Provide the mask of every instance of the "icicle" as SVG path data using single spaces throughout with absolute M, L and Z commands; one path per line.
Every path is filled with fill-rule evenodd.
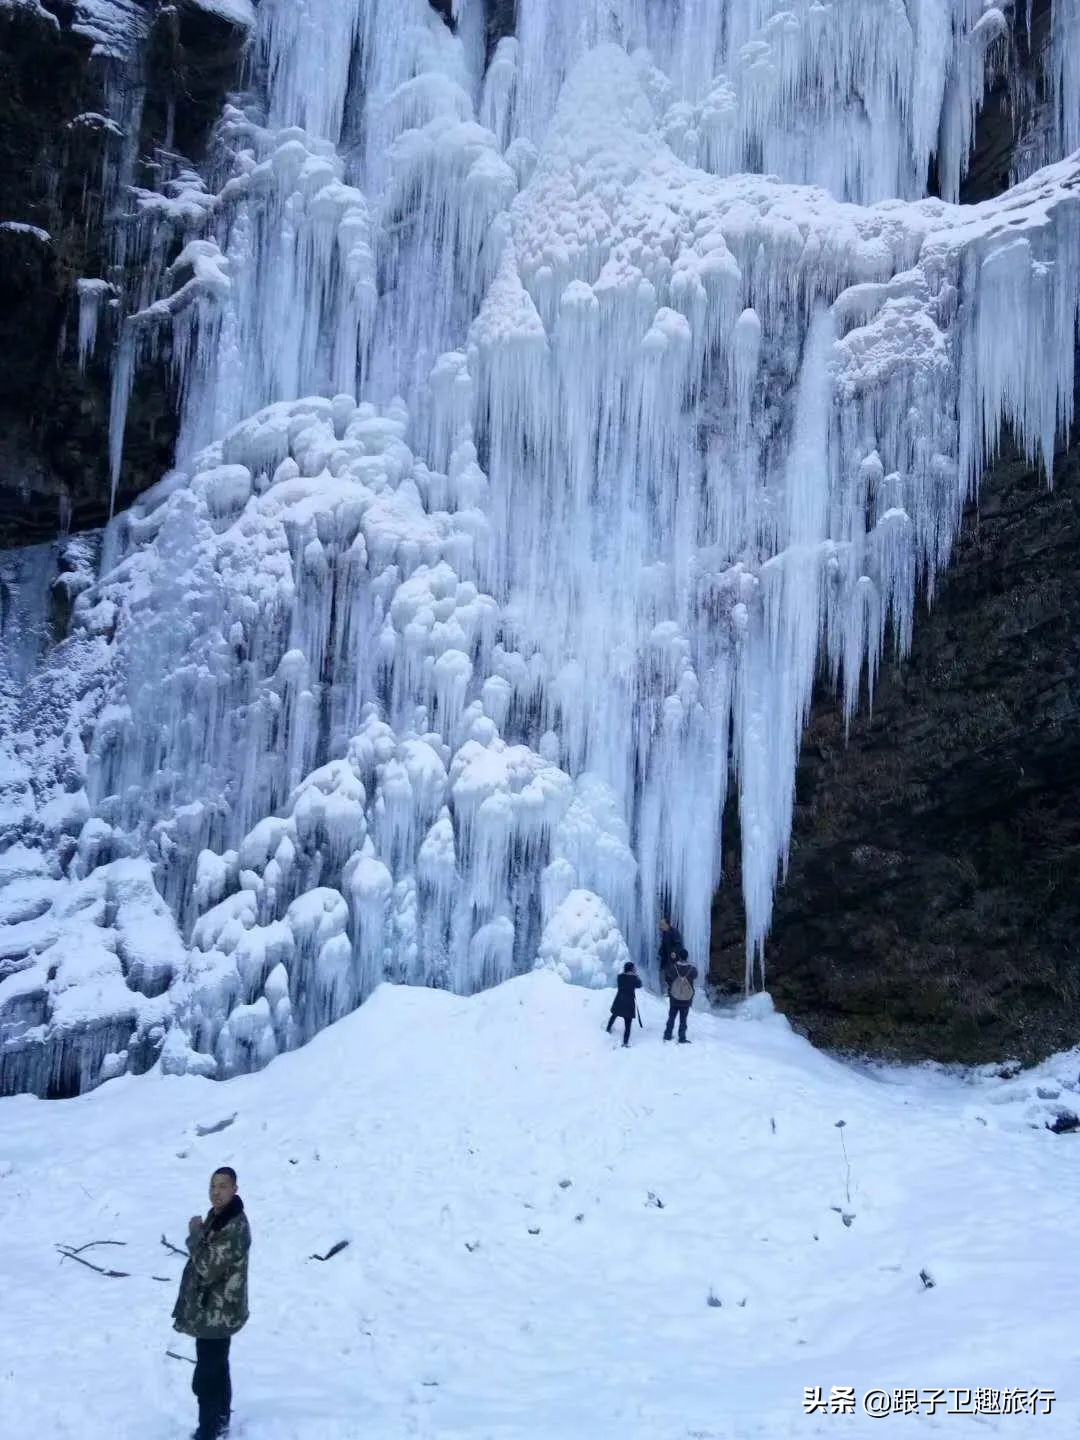
M 511 137 L 515 96 L 518 80 L 519 51 L 517 41 L 510 36 L 499 41 L 485 75 L 480 116 L 481 122 L 494 133 L 501 149 L 505 151 Z
M 136 334 L 131 325 L 126 323 L 122 327 L 112 378 L 109 429 L 110 518 L 114 511 L 121 471 L 128 410 L 133 386 L 136 357 Z
M 80 373 L 85 372 L 86 365 L 95 352 L 102 304 L 106 296 L 113 293 L 114 287 L 104 280 L 80 279 L 77 283 L 77 291 L 79 298 L 78 341 L 78 365 Z

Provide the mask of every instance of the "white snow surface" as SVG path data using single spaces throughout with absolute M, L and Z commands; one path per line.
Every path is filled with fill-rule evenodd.
M 190 1365 L 194 1343 L 172 1332 L 169 1314 L 183 1261 L 161 1247 L 162 1235 L 178 1245 L 216 1165 L 234 1165 L 252 1228 L 249 1323 L 232 1344 L 235 1432 L 246 1440 L 595 1440 L 743 1440 L 880 1433 L 861 1407 L 867 1389 L 915 1389 L 923 1409 L 880 1425 L 921 1435 L 1065 1437 L 1080 1425 L 1072 1312 L 1080 1261 L 1069 1239 L 1080 1198 L 1074 1139 L 1031 1127 L 1036 1074 L 1013 1078 L 847 1069 L 812 1050 L 759 997 L 727 1019 L 692 1013 L 690 1047 L 662 1045 L 660 1004 L 647 995 L 628 1052 L 603 1033 L 611 992 L 590 992 L 538 973 L 469 999 L 419 988 L 382 986 L 366 1006 L 260 1073 L 217 1085 L 192 1075 L 124 1077 L 74 1101 L 44 1102 L 24 1095 L 0 1101 L 0 1222 L 5 1236 L 4 1297 L 13 1318 L 0 1397 L 0 1432 L 20 1436 L 26 1415 L 49 1440 L 172 1440 L 191 1429 Z M 950 1389 L 983 1390 L 1055 1390 L 1052 1413 L 949 1415 Z M 854 1386 L 857 1414 L 804 1414 L 805 1387 Z M 59 1257 L 56 1246 L 119 1241 L 83 1251 L 84 1259 L 128 1274 L 112 1280 Z M 311 1258 L 344 1239 L 349 1246 L 324 1264 Z M 933 1418 L 924 1400 L 931 1387 L 945 1392 Z
M 222 1076 L 266 1062 L 360 1002 L 386 978 L 471 991 L 542 963 L 592 984 L 626 952 L 649 964 L 659 895 L 666 893 L 695 961 L 704 966 L 729 780 L 739 789 L 748 984 L 761 983 L 773 892 L 786 866 L 799 744 L 816 677 L 827 669 L 849 718 L 886 650 L 909 648 L 919 585 L 931 590 L 1004 423 L 1047 470 L 1072 414 L 1080 274 L 1080 151 L 973 208 L 914 198 L 940 134 L 960 175 L 975 100 L 995 66 L 1001 13 L 975 3 L 709 6 L 537 0 L 484 76 L 481 3 L 463 0 L 454 35 L 424 0 L 265 0 L 252 38 L 268 77 L 262 106 L 227 105 L 205 175 L 180 165 L 159 191 L 135 190 L 128 245 L 146 250 L 138 296 L 125 296 L 114 370 L 113 466 L 118 475 L 130 382 L 168 325 L 184 413 L 176 467 L 109 528 L 98 555 L 51 579 L 29 564 L 0 651 L 3 670 L 26 679 L 0 707 L 0 843 L 39 848 L 53 900 L 16 873 L 0 977 L 0 1088 L 66 1089 L 151 1063 L 175 1020 L 170 1063 Z M 138 863 L 164 899 L 169 963 L 148 976 L 112 887 L 117 861 Z M 88 360 L 114 307 L 97 286 L 82 290 L 77 343 Z M 66 641 L 41 647 L 53 585 L 74 604 Z M 911 159 L 906 177 L 880 169 L 887 155 Z

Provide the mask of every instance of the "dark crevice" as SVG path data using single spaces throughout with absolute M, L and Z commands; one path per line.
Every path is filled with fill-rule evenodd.
M 456 24 L 453 12 L 454 0 L 428 0 L 431 7 L 440 15 L 451 30 L 456 32 Z
M 485 25 L 487 61 L 489 61 L 500 40 L 516 33 L 517 23 L 517 0 L 485 0 Z M 453 14 L 454 0 L 428 0 L 431 7 L 440 15 L 451 30 L 456 31 L 456 22 Z
M 517 0 L 485 0 L 487 49 L 487 57 L 489 61 L 500 40 L 515 35 L 517 27 Z
M 1026 5 L 1018 6 L 1013 16 L 1012 51 L 1006 73 L 997 78 L 977 116 L 968 168 L 960 186 L 960 203 L 974 203 L 995 197 L 1009 189 L 1017 144 L 1021 133 L 1030 124 L 1029 106 L 1044 99 L 1039 90 L 1039 59 L 1049 42 L 1051 23 L 1051 0 L 1034 0 L 1030 35 L 1026 24 Z M 935 164 L 932 169 L 928 193 L 938 195 Z

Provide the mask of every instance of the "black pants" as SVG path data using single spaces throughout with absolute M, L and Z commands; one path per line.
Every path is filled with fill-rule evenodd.
M 197 1360 L 192 1385 L 199 1407 L 199 1440 L 216 1440 L 225 1433 L 229 1423 L 232 1396 L 229 1363 L 230 1337 L 220 1339 L 196 1339 Z
M 617 1018 L 622 1018 L 624 1025 L 624 1044 L 628 1044 L 631 1032 L 634 1016 L 624 1016 L 620 1017 L 615 1014 L 611 1014 L 606 1030 L 610 1034 Z
M 669 997 L 669 1012 L 664 1033 L 664 1039 L 671 1039 L 675 1022 L 678 1016 L 679 1028 L 679 1040 L 686 1039 L 687 1022 L 691 1002 L 685 1001 L 677 1001 Z

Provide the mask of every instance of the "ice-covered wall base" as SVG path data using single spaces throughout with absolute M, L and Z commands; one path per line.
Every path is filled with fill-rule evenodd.
M 1040 171 L 1000 199 L 968 208 L 918 197 L 930 154 L 962 173 L 972 110 L 1005 45 L 999 10 L 957 2 L 931 35 L 927 8 L 899 51 L 894 6 L 715 8 L 726 23 L 699 31 L 695 5 L 532 6 L 487 63 L 483 5 L 460 0 L 453 34 L 422 0 L 264 0 L 255 37 L 265 102 L 225 110 L 212 167 L 136 197 L 149 277 L 123 325 L 114 383 L 113 461 L 119 466 L 130 380 L 168 337 L 184 409 L 177 467 L 110 528 L 93 583 L 79 584 L 67 640 L 35 669 L 37 693 L 62 697 L 46 736 L 32 687 L 4 724 L 21 806 L 6 834 L 20 860 L 7 895 L 39 894 L 5 933 L 0 957 L 1 1085 L 57 1092 L 153 1062 L 223 1076 L 264 1063 L 354 1007 L 383 979 L 475 990 L 537 963 L 589 984 L 607 984 L 629 953 L 648 964 L 661 895 L 702 964 L 721 859 L 721 816 L 731 783 L 739 792 L 748 984 L 760 973 L 774 890 L 787 859 L 799 743 L 819 671 L 831 673 L 849 718 L 888 641 L 907 650 L 919 583 L 932 587 L 1003 423 L 1049 472 L 1057 433 L 1071 421 L 1080 272 L 1080 154 Z M 743 173 L 756 159 L 783 177 Z

